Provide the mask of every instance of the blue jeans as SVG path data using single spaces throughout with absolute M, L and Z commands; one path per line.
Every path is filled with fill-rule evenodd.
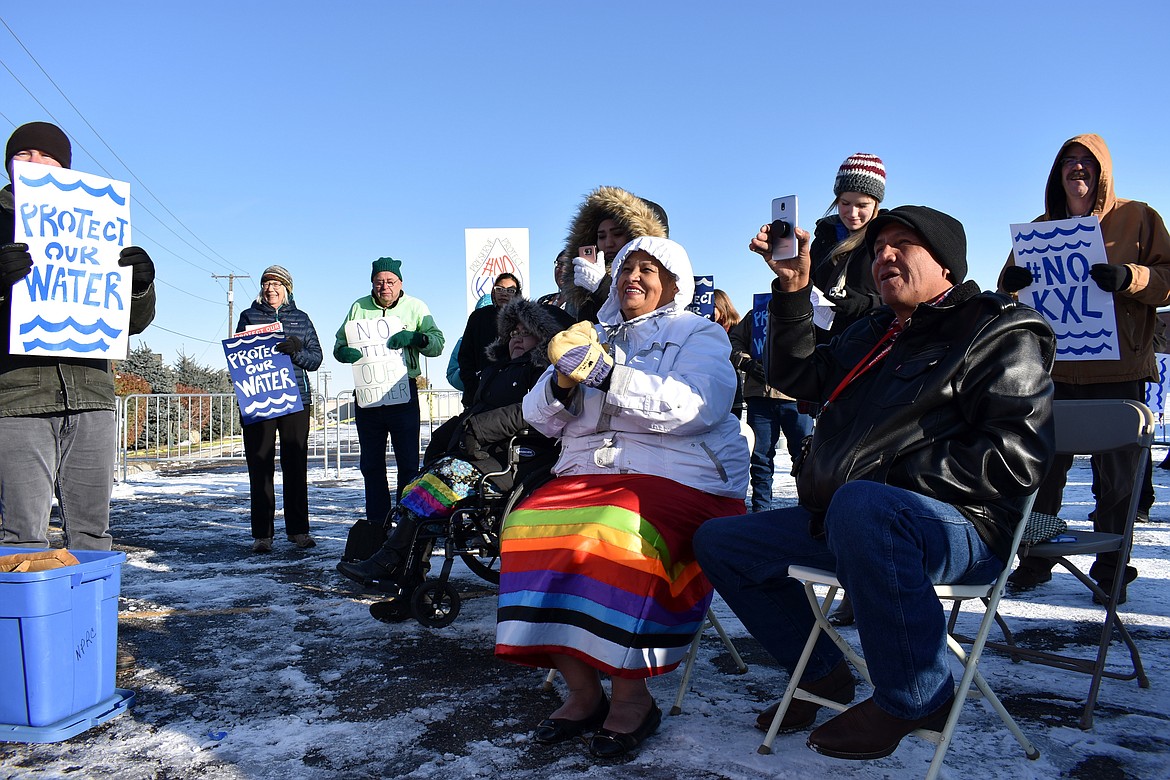
M 752 491 L 750 507 L 753 512 L 767 511 L 778 507 L 772 496 L 775 454 L 779 436 L 783 432 L 791 459 L 795 460 L 800 451 L 802 440 L 814 429 L 812 416 L 798 412 L 796 401 L 759 397 L 747 397 L 747 421 L 755 436 L 749 471 Z
M 400 496 L 402 488 L 418 475 L 421 419 L 416 383 L 410 379 L 410 399 L 407 403 L 366 408 L 358 407 L 355 416 L 360 449 L 359 467 L 364 479 L 367 521 L 380 525 L 385 522 L 392 506 L 387 473 L 386 450 L 388 438 L 394 452 L 397 472 L 396 494 Z
M 0 544 L 39 548 L 48 547 L 48 528 L 54 493 L 58 498 L 66 548 L 105 551 L 112 549 L 109 522 L 117 434 L 116 413 L 110 409 L 72 413 L 0 417 L 0 536 Z
M 694 539 L 695 553 L 706 575 L 753 636 L 791 673 L 815 622 L 800 582 L 787 576 L 789 565 L 800 564 L 835 571 L 853 603 L 862 648 L 874 683 L 874 701 L 887 713 L 910 720 L 922 717 L 937 710 L 952 695 L 944 611 L 931 586 L 935 583 L 991 583 L 1005 566 L 982 541 L 974 526 L 949 505 L 906 490 L 872 482 L 855 480 L 837 489 L 825 518 L 826 540 L 814 540 L 807 532 L 812 513 L 800 506 L 744 516 L 712 519 L 702 525 Z M 842 653 L 822 633 L 803 678 L 811 682 L 826 675 L 841 661 Z

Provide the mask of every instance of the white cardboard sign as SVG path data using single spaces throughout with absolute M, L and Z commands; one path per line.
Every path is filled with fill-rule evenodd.
M 352 365 L 356 403 L 363 408 L 406 403 L 410 397 L 409 377 L 402 350 L 389 348 L 386 343 L 390 336 L 404 329 L 402 322 L 396 315 L 378 318 L 353 320 L 345 324 L 346 341 L 349 346 L 362 352 L 363 357 Z
M 1088 273 L 1092 264 L 1108 263 L 1098 217 L 1089 217 L 1011 225 L 1016 265 L 1026 268 L 1032 273 L 1032 283 L 1020 291 L 1020 300 L 1033 307 L 1049 321 L 1057 338 L 1056 360 L 1060 361 L 1119 360 L 1121 356 L 1118 345 L 1113 295 L 1100 289 Z
M 129 184 L 82 172 L 27 162 L 13 163 L 13 190 L 15 201 L 15 241 L 27 244 L 33 259 L 32 272 L 12 286 L 9 353 L 100 359 L 123 359 L 128 355 L 131 296 L 131 269 L 118 266 L 120 250 L 132 244 L 131 234 Z

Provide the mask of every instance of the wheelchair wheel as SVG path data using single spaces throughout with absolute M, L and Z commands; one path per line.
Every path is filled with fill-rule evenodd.
M 541 474 L 538 479 L 533 474 L 532 485 L 524 482 L 517 483 L 507 498 L 500 513 L 492 519 L 492 526 L 489 532 L 491 541 L 480 553 L 460 552 L 460 557 L 472 572 L 489 583 L 498 585 L 500 577 L 499 568 L 500 563 L 499 536 L 503 521 L 521 500 L 549 479 L 549 475 Z
M 416 589 L 411 598 L 411 609 L 415 617 L 422 625 L 434 628 L 442 628 L 453 622 L 459 614 L 461 603 L 461 598 L 453 586 L 448 583 L 440 584 L 437 580 L 425 583 Z

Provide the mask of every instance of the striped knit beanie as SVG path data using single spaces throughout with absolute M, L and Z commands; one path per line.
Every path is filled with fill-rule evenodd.
M 885 167 L 881 159 L 875 155 L 863 153 L 857 153 L 848 157 L 841 165 L 836 176 L 833 192 L 837 197 L 846 192 L 854 192 L 870 196 L 880 203 L 884 199 L 886 179 Z
M 274 264 L 266 268 L 262 274 L 261 278 L 261 282 L 270 279 L 281 282 L 288 292 L 291 294 L 293 290 L 293 283 L 291 273 L 283 266 Z

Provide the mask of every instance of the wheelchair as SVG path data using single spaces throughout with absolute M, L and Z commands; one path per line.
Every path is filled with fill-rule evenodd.
M 456 558 L 462 560 L 470 571 L 489 583 L 499 585 L 499 536 L 503 521 L 521 500 L 552 477 L 551 469 L 559 447 L 550 451 L 547 446 L 537 449 L 529 444 L 530 438 L 526 431 L 512 437 L 509 441 L 507 462 L 500 471 L 481 473 L 476 480 L 474 491 L 446 518 L 420 519 L 406 557 L 400 569 L 399 583 L 381 583 L 380 588 L 392 598 L 370 605 L 370 614 L 382 622 L 399 622 L 413 616 L 423 626 L 441 628 L 451 624 L 460 613 L 462 598 L 449 579 Z M 427 580 L 435 546 L 442 546 L 443 560 L 438 577 Z M 512 489 L 500 491 L 493 479 L 511 475 Z

